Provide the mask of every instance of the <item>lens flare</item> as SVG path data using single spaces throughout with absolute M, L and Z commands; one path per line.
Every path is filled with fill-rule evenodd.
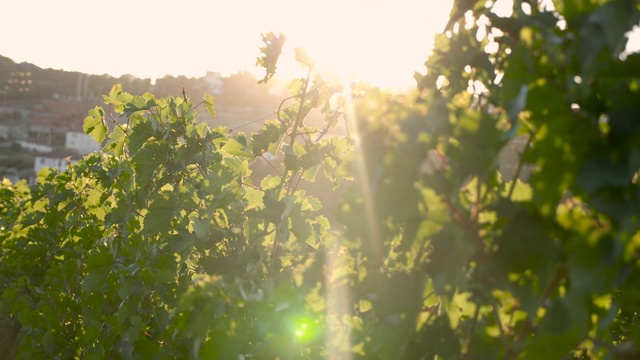
M 323 333 L 323 327 L 319 320 L 311 317 L 306 316 L 302 316 L 294 319 L 292 329 L 294 335 L 297 341 L 304 343 L 312 342 L 318 339 Z

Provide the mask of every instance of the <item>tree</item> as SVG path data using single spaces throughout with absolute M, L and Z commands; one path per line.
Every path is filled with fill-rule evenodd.
M 191 94 L 197 93 L 198 94 L 203 94 L 205 86 L 203 78 L 189 78 L 185 76 L 181 76 L 175 77 L 171 75 L 166 75 L 162 78 L 157 79 L 154 88 L 154 92 L 158 94 L 158 96 L 177 96 L 181 93 L 183 88 Z
M 272 84 L 265 84 L 257 85 L 257 80 L 253 74 L 249 72 L 239 72 L 223 79 L 224 82 L 223 91 L 218 97 L 218 104 L 228 108 L 236 108 L 256 107 L 261 111 L 272 109 L 282 100 L 270 94 L 269 91 Z
M 355 99 L 324 81 L 307 62 L 308 75 L 292 82 L 292 94 L 258 133 L 230 135 L 227 128 L 211 129 L 195 120 L 200 107 L 214 115 L 213 98 L 207 95 L 196 105 L 184 94 L 176 97 L 132 96 L 117 86 L 104 99 L 110 110 L 95 107 L 85 121 L 85 131 L 104 144 L 102 153 L 90 155 L 64 172 L 43 171 L 36 185 L 2 183 L 0 190 L 0 314 L 7 329 L 17 329 L 19 357 L 140 358 L 423 358 L 464 359 L 638 358 L 640 339 L 637 316 L 640 294 L 638 205 L 639 103 L 639 54 L 624 54 L 625 33 L 640 20 L 639 5 L 630 0 L 604 1 L 572 0 L 554 2 L 555 8 L 533 1 L 513 1 L 513 15 L 505 19 L 493 13 L 494 2 L 458 0 L 447 32 L 436 37 L 434 54 L 426 62 L 427 74 L 417 74 L 418 92 L 395 96 L 371 88 Z M 340 226 L 317 214 L 322 204 L 299 189 L 299 184 L 323 175 L 335 182 L 354 179 L 337 214 Z M 265 35 L 260 62 L 267 70 L 266 81 L 273 75 L 284 37 Z M 261 179 L 250 178 L 250 165 L 258 160 L 270 163 L 274 172 Z M 326 117 L 319 129 L 305 126 L 306 115 L 317 106 Z M 500 157 L 509 147 L 518 150 L 513 172 L 500 167 Z M 328 130 L 344 119 L 348 123 L 349 135 L 328 137 Z M 282 163 L 272 163 L 266 152 L 283 156 Z M 111 112 L 127 120 L 117 122 Z

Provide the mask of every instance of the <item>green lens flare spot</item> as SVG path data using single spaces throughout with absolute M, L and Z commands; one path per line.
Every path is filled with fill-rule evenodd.
M 303 318 L 299 318 L 294 321 L 293 332 L 298 341 L 306 342 L 311 341 L 315 339 L 320 335 L 322 331 L 321 326 L 318 321 L 312 318 L 304 317 Z

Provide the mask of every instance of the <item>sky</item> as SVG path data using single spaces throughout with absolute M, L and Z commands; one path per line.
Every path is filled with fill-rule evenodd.
M 346 80 L 365 80 L 375 85 L 394 88 L 415 86 L 414 71 L 425 72 L 424 63 L 432 49 L 433 36 L 444 28 L 451 8 L 451 0 L 187 0 L 176 1 L 148 0 L 5 0 L 0 7 L 0 54 L 19 62 L 30 62 L 42 67 L 116 76 L 131 74 L 138 77 L 156 79 L 166 75 L 200 77 L 208 71 L 216 71 L 225 76 L 241 71 L 250 71 L 261 77 L 264 72 L 255 66 L 261 43 L 261 33 L 284 33 L 288 40 L 277 72 L 286 77 L 303 76 L 303 71 L 295 66 L 293 47 L 305 47 L 320 69 L 332 72 Z M 640 31 L 635 31 L 633 42 L 635 49 L 640 49 Z M 498 0 L 509 8 L 511 0 Z
M 379 86 L 396 87 L 414 85 L 413 72 L 424 71 L 424 63 L 430 51 L 434 34 L 441 31 L 446 23 L 451 6 L 451 0 L 269 0 L 183 0 L 179 2 L 139 0 L 22 0 L 4 2 L 0 7 L 0 54 L 19 62 L 27 61 L 42 67 L 116 76 L 127 74 L 154 79 L 168 75 L 204 76 L 207 71 L 217 71 L 226 76 L 244 70 L 262 74 L 254 65 L 262 44 L 261 33 L 284 33 L 287 39 L 279 72 L 286 76 L 302 75 L 296 67 L 293 58 L 293 47 L 305 47 L 318 66 L 346 78 L 363 79 Z

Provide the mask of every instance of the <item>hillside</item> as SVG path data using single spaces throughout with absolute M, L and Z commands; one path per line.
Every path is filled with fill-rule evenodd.
M 28 108 L 46 99 L 70 99 L 94 104 L 101 101 L 101 96 L 109 91 L 114 84 L 122 84 L 124 89 L 133 94 L 142 94 L 146 92 L 152 92 L 158 96 L 181 96 L 183 87 L 190 98 L 201 98 L 205 92 L 216 95 L 216 106 L 221 109 L 250 108 L 260 111 L 276 108 L 285 89 L 276 84 L 263 85 L 257 86 L 257 80 L 252 73 L 243 72 L 224 77 L 215 72 L 209 72 L 198 78 L 167 75 L 159 79 L 141 78 L 126 74 L 117 78 L 107 74 L 100 75 L 53 69 L 45 69 L 28 62 L 18 63 L 7 57 L 0 55 L 0 92 L 4 106 L 23 108 Z

